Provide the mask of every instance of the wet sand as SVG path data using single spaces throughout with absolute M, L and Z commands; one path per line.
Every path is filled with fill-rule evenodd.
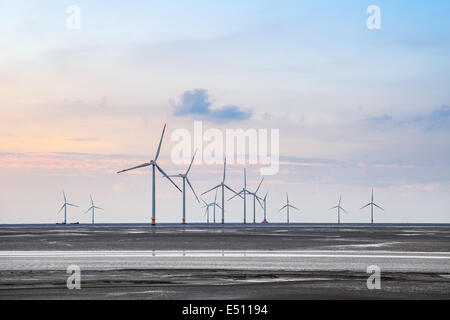
M 187 226 L 163 225 L 153 227 L 146 225 L 70 225 L 66 226 L 0 226 L 0 299 L 296 299 L 450 299 L 450 226 L 425 226 L 297 225 L 219 226 L 191 225 Z M 80 265 L 82 272 L 82 290 L 68 290 L 66 267 L 71 264 Z M 379 265 L 382 271 L 382 290 L 368 290 L 366 284 L 367 277 L 366 268 L 370 265 Z

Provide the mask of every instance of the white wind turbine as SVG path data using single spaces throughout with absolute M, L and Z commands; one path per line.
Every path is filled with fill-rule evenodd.
M 64 190 L 63 191 L 64 203 L 60 210 L 58 211 L 58 215 L 64 208 L 64 223 L 62 224 L 67 224 L 67 206 L 78 207 L 77 205 L 71 204 L 67 202 L 66 196 Z
M 211 223 L 210 222 L 210 213 L 209 208 L 212 207 L 213 207 L 215 213 L 215 209 L 216 206 L 220 208 L 220 206 L 215 202 L 217 201 L 211 202 L 213 203 L 208 203 L 201 199 L 204 204 L 203 208 L 205 208 L 205 214 L 207 217 L 207 224 Z M 214 224 L 215 222 L 215 214 L 214 215 Z M 217 197 L 217 194 L 216 195 Z
M 263 208 L 263 206 L 260 201 L 260 200 L 264 200 L 257 195 L 257 194 L 260 188 L 262 183 L 264 180 L 264 178 L 262 178 L 255 192 L 249 192 L 249 194 L 253 196 L 253 222 L 255 225 L 256 221 L 256 199 L 262 208 Z
M 289 217 L 290 219 L 290 210 L 288 209 L 292 208 L 296 210 L 301 211 L 296 207 L 294 206 L 289 203 L 288 193 L 286 193 L 287 199 L 287 204 L 278 211 L 281 212 L 282 210 L 286 208 L 287 218 L 287 224 L 291 223 L 290 222 Z
M 341 206 L 341 202 L 342 196 L 340 196 L 338 205 L 329 209 L 330 210 L 336 209 L 337 207 L 338 219 L 338 224 L 340 224 L 340 214 L 341 216 L 340 212 L 341 210 L 346 213 L 348 212 Z
M 246 179 L 246 170 L 244 167 L 244 186 L 242 190 L 237 194 L 233 195 L 230 199 L 227 200 L 231 200 L 234 198 L 238 196 L 243 199 L 244 203 L 243 219 L 243 223 L 246 224 L 246 197 L 247 193 L 251 193 L 249 192 L 251 191 L 247 190 Z
M 87 210 L 84 214 L 88 213 L 90 210 L 92 214 L 92 224 L 96 223 L 95 222 L 95 209 L 104 210 L 103 208 L 95 206 L 93 200 L 92 195 L 90 195 L 91 205 L 92 206 L 88 209 Z
M 161 173 L 166 178 L 181 192 L 181 190 L 175 183 L 162 169 L 157 163 L 157 160 L 159 156 L 160 150 L 166 127 L 166 125 L 164 125 L 160 141 L 155 157 L 155 159 L 143 164 L 128 169 L 122 170 L 116 173 L 122 173 L 128 171 L 137 169 L 145 167 L 152 166 L 152 225 L 156 225 L 156 213 L 155 192 L 155 168 L 157 168 Z
M 186 224 L 186 181 L 194 194 L 198 202 L 200 202 L 199 199 L 196 194 L 193 187 L 190 182 L 187 176 L 191 168 L 197 151 L 194 154 L 190 164 L 187 170 L 184 174 L 172 175 L 168 177 L 181 178 L 183 182 L 182 192 L 183 194 L 183 201 L 182 224 Z
M 222 224 L 226 223 L 225 222 L 225 218 L 224 193 L 226 187 L 227 189 L 235 194 L 237 194 L 234 190 L 227 185 L 225 184 L 226 172 L 226 157 L 224 160 L 224 169 L 223 178 L 222 182 L 218 185 L 201 194 L 203 195 L 215 189 L 220 188 L 221 188 L 222 196 L 222 208 L 221 206 L 222 212 Z
M 374 202 L 374 195 L 373 190 L 372 188 L 371 200 L 372 201 L 360 209 L 361 210 L 369 206 L 371 207 L 371 224 L 375 223 L 374 222 L 374 206 L 384 211 L 384 209 L 376 204 Z

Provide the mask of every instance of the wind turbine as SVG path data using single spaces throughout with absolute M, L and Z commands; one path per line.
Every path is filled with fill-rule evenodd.
M 227 185 L 225 184 L 226 172 L 226 157 L 224 160 L 224 169 L 223 178 L 222 182 L 218 185 L 214 187 L 209 190 L 204 192 L 202 195 L 203 195 L 211 191 L 220 187 L 221 187 L 222 197 L 222 208 L 221 206 L 222 212 L 222 224 L 226 223 L 225 222 L 225 218 L 224 217 L 225 213 L 224 208 L 225 208 L 224 204 L 224 194 L 225 188 L 234 193 L 237 194 L 236 192 Z
M 210 213 L 209 208 L 212 207 L 214 208 L 214 212 L 216 206 L 220 208 L 220 207 L 215 201 L 211 203 L 207 203 L 202 199 L 201 199 L 204 204 L 205 212 L 206 217 L 207 215 L 207 221 L 208 225 L 210 223 L 209 219 Z M 214 219 L 214 224 L 215 222 L 215 217 Z
M 175 175 L 168 176 L 171 177 L 182 178 L 183 180 L 183 192 L 182 190 L 183 196 L 183 207 L 182 224 L 186 224 L 186 181 L 194 194 L 198 202 L 200 202 L 187 176 L 191 168 L 197 151 L 194 154 L 190 164 L 186 172 L 187 173 Z
M 266 200 L 268 195 L 268 191 L 263 199 L 264 209 L 264 219 L 262 223 L 268 224 L 266 223 L 268 223 L 267 219 L 266 210 Z
M 91 207 L 84 213 L 88 213 L 90 210 L 92 213 L 92 224 L 96 223 L 95 222 L 95 209 L 103 210 L 105 209 L 95 206 L 92 198 L 92 194 L 90 197 L 91 201 Z
M 288 209 L 292 208 L 296 210 L 301 211 L 296 207 L 294 206 L 289 203 L 288 193 L 286 193 L 287 199 L 287 204 L 278 211 L 280 212 L 284 209 L 286 208 L 287 216 L 287 224 L 291 223 L 290 222 L 289 220 L 290 214 L 290 210 Z
M 260 198 L 257 194 L 257 193 L 259 190 L 261 185 L 264 180 L 264 178 L 262 178 L 255 192 L 249 192 L 250 195 L 253 195 L 253 222 L 255 225 L 256 221 L 256 201 L 257 199 L 262 208 L 263 207 L 260 201 L 263 198 Z
M 337 209 L 338 215 L 338 224 L 340 224 L 340 210 L 341 210 L 346 213 L 348 212 L 341 206 L 341 202 L 342 196 L 340 196 L 338 205 L 329 209 L 329 210 L 336 209 L 337 207 L 338 211 Z
M 360 209 L 361 210 L 369 206 L 371 206 L 371 224 L 375 223 L 374 222 L 374 206 L 384 211 L 384 209 L 376 204 L 374 203 L 373 198 L 374 200 L 373 190 L 372 188 L 371 200 L 372 201 Z
M 227 200 L 230 200 L 238 196 L 242 198 L 244 201 L 244 210 L 243 215 L 244 213 L 243 219 L 243 223 L 246 224 L 246 197 L 247 193 L 251 193 L 249 192 L 251 191 L 247 190 L 246 179 L 246 170 L 244 167 L 244 186 L 242 190 L 237 194 L 236 194 L 229 199 Z M 243 193 L 243 197 L 242 195 Z
M 62 224 L 67 224 L 67 206 L 78 207 L 77 205 L 71 204 L 67 202 L 66 196 L 64 190 L 63 191 L 64 203 L 60 210 L 58 211 L 58 215 L 64 208 L 64 223 Z
M 155 157 L 155 159 L 143 164 L 127 169 L 119 171 L 116 173 L 121 173 L 145 167 L 152 166 L 152 225 L 156 225 L 156 214 L 155 191 L 155 168 L 157 168 L 161 173 L 165 177 L 181 192 L 181 190 L 175 183 L 162 169 L 157 163 L 157 160 L 159 156 L 161 146 L 165 131 L 166 127 L 166 125 L 164 125 L 160 141 Z

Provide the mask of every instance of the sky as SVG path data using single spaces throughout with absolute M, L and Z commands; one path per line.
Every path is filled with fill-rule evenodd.
M 149 222 L 151 217 L 151 175 L 148 169 L 117 175 L 116 171 L 151 160 L 155 155 L 163 126 L 168 123 L 161 151 L 161 165 L 170 175 L 184 171 L 188 164 L 174 165 L 170 154 L 177 142 L 171 140 L 171 133 L 180 128 L 193 132 L 194 121 L 202 121 L 205 129 L 280 129 L 280 172 L 273 176 L 266 176 L 261 188 L 261 196 L 268 192 L 268 221 L 281 222 L 287 218 L 277 210 L 284 205 L 287 191 L 292 203 L 302 210 L 298 213 L 292 212 L 291 222 L 336 222 L 336 212 L 327 210 L 342 196 L 343 206 L 349 213 L 342 217 L 343 222 L 370 222 L 369 210 L 358 210 L 370 200 L 371 188 L 375 193 L 375 201 L 386 211 L 376 211 L 375 222 L 450 223 L 450 26 L 448 1 L 241 1 L 154 1 L 78 0 L 64 1 L 0 0 L 0 223 L 53 223 L 61 221 L 62 189 L 71 201 L 81 207 L 69 210 L 69 221 L 90 222 L 89 214 L 83 214 L 90 205 L 89 194 L 105 210 L 96 217 L 97 222 Z M 181 194 L 158 174 L 157 179 L 157 222 L 181 222 Z M 191 181 L 198 194 L 218 184 L 222 174 L 222 165 L 194 164 L 191 173 Z M 187 197 L 188 221 L 205 222 L 204 211 L 189 191 Z M 244 165 L 228 165 L 227 182 L 237 190 L 242 188 Z M 235 199 L 226 203 L 226 221 L 242 222 L 242 201 Z M 381 14 L 381 30 L 369 30 L 366 24 L 369 5 L 379 6 Z M 71 4 L 80 7 L 80 30 L 66 27 Z M 247 164 L 249 188 L 256 188 L 261 177 L 257 166 Z M 257 220 L 262 221 L 262 209 L 257 207 Z M 211 201 L 214 195 L 209 193 L 204 200 Z M 253 209 L 249 198 L 249 216 Z

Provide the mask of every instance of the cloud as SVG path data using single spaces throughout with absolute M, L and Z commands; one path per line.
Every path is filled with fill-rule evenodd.
M 400 118 L 395 118 L 388 114 L 379 115 L 366 118 L 365 121 L 373 125 L 379 126 L 381 125 L 385 126 L 406 127 L 417 127 L 428 131 L 442 129 L 448 129 L 450 124 L 450 106 L 444 105 L 439 107 L 432 110 L 431 112 L 417 116 L 412 116 Z
M 251 111 L 242 111 L 238 106 L 232 105 L 227 105 L 217 109 L 211 109 L 212 103 L 209 97 L 208 91 L 204 89 L 195 89 L 193 90 L 184 92 L 177 103 L 173 103 L 174 111 L 174 115 L 179 116 L 186 116 L 191 115 L 202 116 L 206 119 L 216 122 L 223 122 L 247 120 L 251 118 L 253 114 Z

